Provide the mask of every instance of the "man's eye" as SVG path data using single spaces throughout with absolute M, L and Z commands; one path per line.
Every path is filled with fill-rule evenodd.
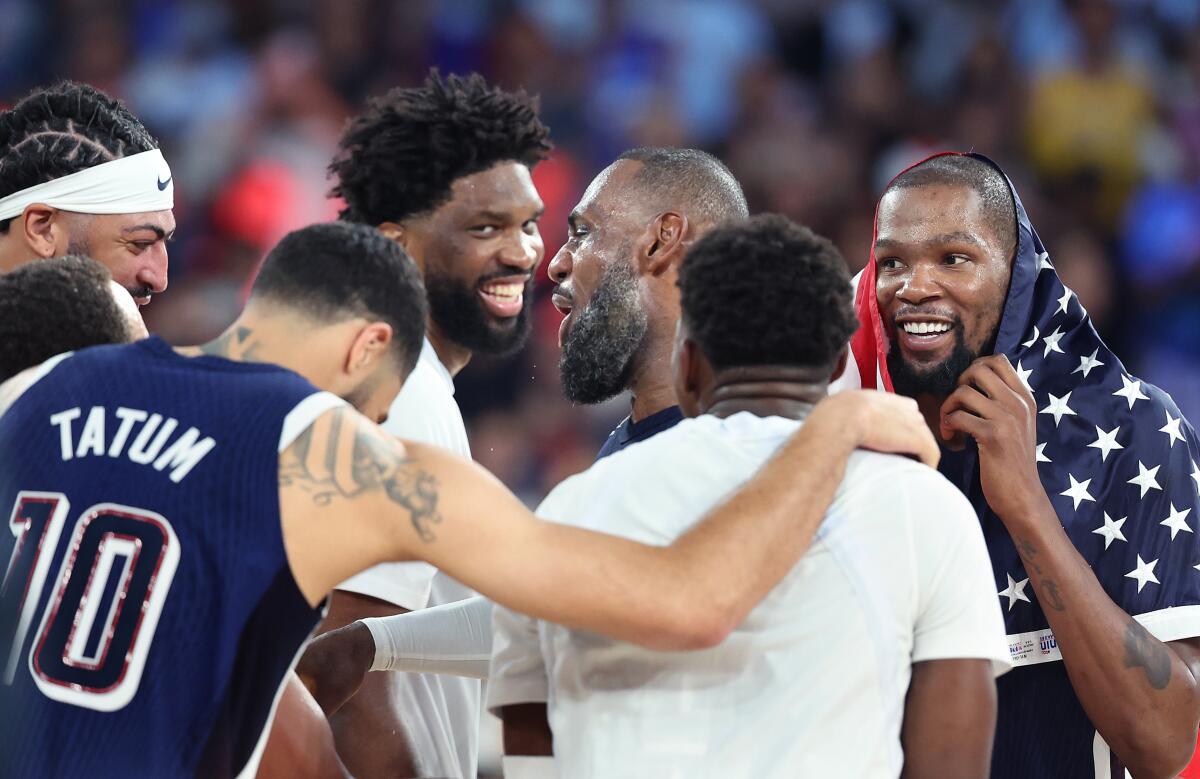
M 879 267 L 885 270 L 893 270 L 901 267 L 901 262 L 896 258 L 885 258 L 879 262 Z
M 538 230 L 538 219 L 530 219 L 524 223 L 523 228 L 524 231 L 529 234 L 536 234 Z
M 136 242 L 131 242 L 131 246 L 138 252 L 144 251 L 151 247 L 155 243 L 152 241 L 134 241 Z
M 477 235 L 485 237 L 491 236 L 500 229 L 494 225 L 478 225 L 471 228 L 471 232 Z
M 961 255 L 949 255 L 944 260 L 944 264 L 951 265 L 956 265 L 967 262 L 968 258 Z

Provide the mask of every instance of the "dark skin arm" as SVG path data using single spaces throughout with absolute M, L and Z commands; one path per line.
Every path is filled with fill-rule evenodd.
M 411 748 L 393 691 L 389 673 L 366 674 L 356 693 L 328 715 L 338 753 L 353 775 L 359 778 L 416 776 L 417 772 Z M 341 628 L 361 618 L 390 616 L 408 611 L 390 603 L 357 593 L 335 590 L 331 596 L 329 610 L 317 632 L 322 633 Z M 313 650 L 314 642 L 298 664 L 297 670 L 310 689 L 319 692 L 336 688 L 342 663 L 336 655 L 330 657 Z
M 258 779 L 342 779 L 349 776 L 338 756 L 328 722 L 295 675 L 290 673 L 277 710 L 273 726 L 257 774 Z
M 914 664 L 906 701 L 901 737 L 905 759 L 902 779 L 986 779 L 990 774 L 992 745 L 996 719 L 996 690 L 990 661 L 978 659 L 929 660 Z
M 548 722 L 547 707 L 546 703 L 526 703 L 501 707 L 497 712 L 503 723 L 503 749 L 505 755 L 538 756 L 553 756 L 553 742 L 552 733 Z
M 1059 645 L 1072 686 L 1094 726 L 1134 777 L 1174 777 L 1186 766 L 1195 748 L 1200 712 L 1200 638 L 1161 643 L 1111 600 L 1066 534 L 1035 470 L 1036 405 L 1005 356 L 1001 355 L 978 359 L 960 378 L 958 389 L 943 403 L 941 429 L 943 439 L 961 433 L 972 436 L 978 444 L 982 483 L 986 498 L 1011 535 Z

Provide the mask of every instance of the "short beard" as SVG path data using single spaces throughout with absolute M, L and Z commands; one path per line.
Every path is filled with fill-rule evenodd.
M 913 398 L 927 394 L 939 398 L 945 398 L 953 392 L 961 375 L 980 355 L 965 346 L 963 327 L 959 324 L 954 327 L 955 343 L 953 350 L 944 360 L 930 367 L 918 369 L 904 360 L 899 346 L 893 341 L 887 355 L 887 364 L 894 391 L 899 394 Z
M 571 328 L 564 343 L 559 365 L 562 388 L 565 395 L 571 402 L 592 405 L 614 397 L 628 387 L 634 368 L 634 358 L 648 330 L 648 316 L 641 306 L 637 278 L 629 264 L 619 260 L 606 270 L 596 291 Z
M 528 338 L 531 328 L 530 310 L 531 306 L 532 282 L 525 285 L 522 309 L 508 329 L 502 330 L 496 326 L 494 319 L 485 309 L 474 288 L 447 276 L 426 271 L 425 284 L 431 319 L 450 340 L 474 353 L 495 356 L 507 356 L 521 349 Z

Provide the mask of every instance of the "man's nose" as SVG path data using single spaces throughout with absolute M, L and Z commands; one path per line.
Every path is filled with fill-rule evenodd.
M 569 251 L 564 247 L 558 251 L 549 264 L 548 269 L 548 276 L 556 284 L 561 283 L 567 279 L 571 274 L 573 269 L 573 259 Z
M 923 263 L 919 263 L 912 267 L 904 281 L 898 296 L 903 300 L 911 304 L 918 304 L 941 296 L 942 290 L 933 270 Z
M 135 276 L 135 280 L 139 286 L 148 287 L 155 295 L 164 291 L 168 285 L 168 254 L 165 242 L 159 240 L 143 252 L 140 258 L 142 262 Z
M 501 253 L 500 258 L 503 263 L 522 272 L 531 272 L 542 259 L 544 252 L 544 244 L 539 233 L 528 234 L 522 231 L 519 236 L 507 245 Z

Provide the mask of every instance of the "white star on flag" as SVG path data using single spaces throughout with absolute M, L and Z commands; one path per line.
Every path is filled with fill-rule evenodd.
M 1046 408 L 1042 409 L 1037 413 L 1053 415 L 1057 429 L 1063 415 L 1076 415 L 1075 411 L 1071 409 L 1068 404 L 1072 392 L 1068 392 L 1061 399 L 1052 393 L 1048 393 L 1049 403 Z
M 1098 426 L 1096 426 L 1097 440 L 1087 445 L 1089 448 L 1098 448 L 1101 452 L 1102 462 L 1105 462 L 1108 454 L 1115 449 L 1123 449 L 1124 447 L 1116 441 L 1116 436 L 1120 430 L 1119 425 L 1110 431 L 1104 431 Z
M 1062 297 L 1057 300 L 1059 307 L 1057 313 L 1066 313 L 1068 308 L 1072 293 L 1069 289 L 1064 287 L 1064 292 Z
M 1071 486 L 1059 495 L 1071 497 L 1074 503 L 1073 508 L 1077 510 L 1081 502 L 1086 501 L 1095 502 L 1093 497 L 1088 493 L 1087 488 L 1090 484 L 1091 478 L 1078 483 L 1072 474 L 1068 474 Z
M 1026 578 L 1018 582 L 1014 580 L 1010 574 L 1006 574 L 1008 579 L 1008 587 L 1004 590 L 999 592 L 998 595 L 1009 599 L 1008 610 L 1011 611 L 1017 600 L 1030 602 L 1029 596 L 1025 595 L 1024 590 L 1030 579 Z
M 1052 269 L 1054 268 L 1049 259 L 1049 256 L 1047 252 L 1042 252 L 1039 256 L 1039 272 L 1047 268 Z
M 1020 359 L 1015 368 L 1017 374 L 1020 380 L 1027 390 L 1029 390 L 1032 394 L 1032 389 L 1029 381 L 1029 377 L 1032 373 L 1032 369 L 1024 369 L 1023 370 Z
M 1166 423 L 1159 431 L 1168 435 L 1169 441 L 1169 448 L 1172 447 L 1176 440 L 1181 441 L 1185 440 L 1179 429 L 1182 418 L 1172 418 L 1169 411 L 1165 409 Z
M 1196 484 L 1197 492 L 1200 493 L 1200 467 L 1194 461 L 1192 461 L 1193 469 L 1191 476 Z
M 1080 356 L 1080 365 L 1072 371 L 1072 374 L 1079 372 L 1083 372 L 1085 379 L 1092 369 L 1106 364 L 1096 359 L 1098 352 L 1098 348 L 1089 356 Z
M 1035 343 L 1039 340 L 1040 335 L 1038 327 L 1035 324 L 1033 327 L 1033 333 L 1031 337 L 1028 341 L 1022 343 L 1021 345 L 1026 348 L 1032 348 Z
M 1187 508 L 1182 511 L 1177 510 L 1171 502 L 1170 507 L 1171 509 L 1170 516 L 1159 524 L 1171 528 L 1171 539 L 1174 540 L 1178 532 L 1182 531 L 1191 533 L 1193 532 L 1186 522 L 1186 518 L 1192 508 Z
M 1052 460 L 1043 452 L 1047 444 L 1044 443 L 1036 445 L 1035 462 L 1052 462 Z
M 1157 559 L 1146 563 L 1139 554 L 1137 557 L 1138 562 L 1135 570 L 1125 574 L 1125 577 L 1134 579 L 1138 581 L 1138 592 L 1140 593 L 1147 582 L 1160 583 L 1154 573 L 1154 569 L 1158 561 Z
M 1113 520 L 1107 512 L 1103 512 L 1103 516 L 1104 522 L 1103 526 L 1092 531 L 1092 532 L 1103 536 L 1105 540 L 1105 549 L 1108 549 L 1113 540 L 1127 541 L 1123 534 L 1121 529 L 1128 517 L 1123 517 L 1117 520 Z
M 1144 498 L 1148 491 L 1154 489 L 1161 490 L 1161 486 L 1157 483 L 1156 474 L 1161 466 L 1157 466 L 1147 469 L 1139 459 L 1138 463 L 1139 473 L 1136 477 L 1131 478 L 1127 483 L 1141 487 L 1141 492 L 1140 497 Z
M 1142 393 L 1139 380 L 1132 380 L 1128 377 L 1122 374 L 1121 377 L 1123 384 L 1122 389 L 1115 391 L 1112 395 L 1127 398 L 1129 410 L 1131 409 L 1137 400 L 1148 400 L 1148 396 Z
M 1064 353 L 1058 343 L 1064 335 L 1057 326 L 1054 332 L 1046 336 L 1042 341 L 1045 345 L 1044 352 L 1044 359 L 1052 352 Z

